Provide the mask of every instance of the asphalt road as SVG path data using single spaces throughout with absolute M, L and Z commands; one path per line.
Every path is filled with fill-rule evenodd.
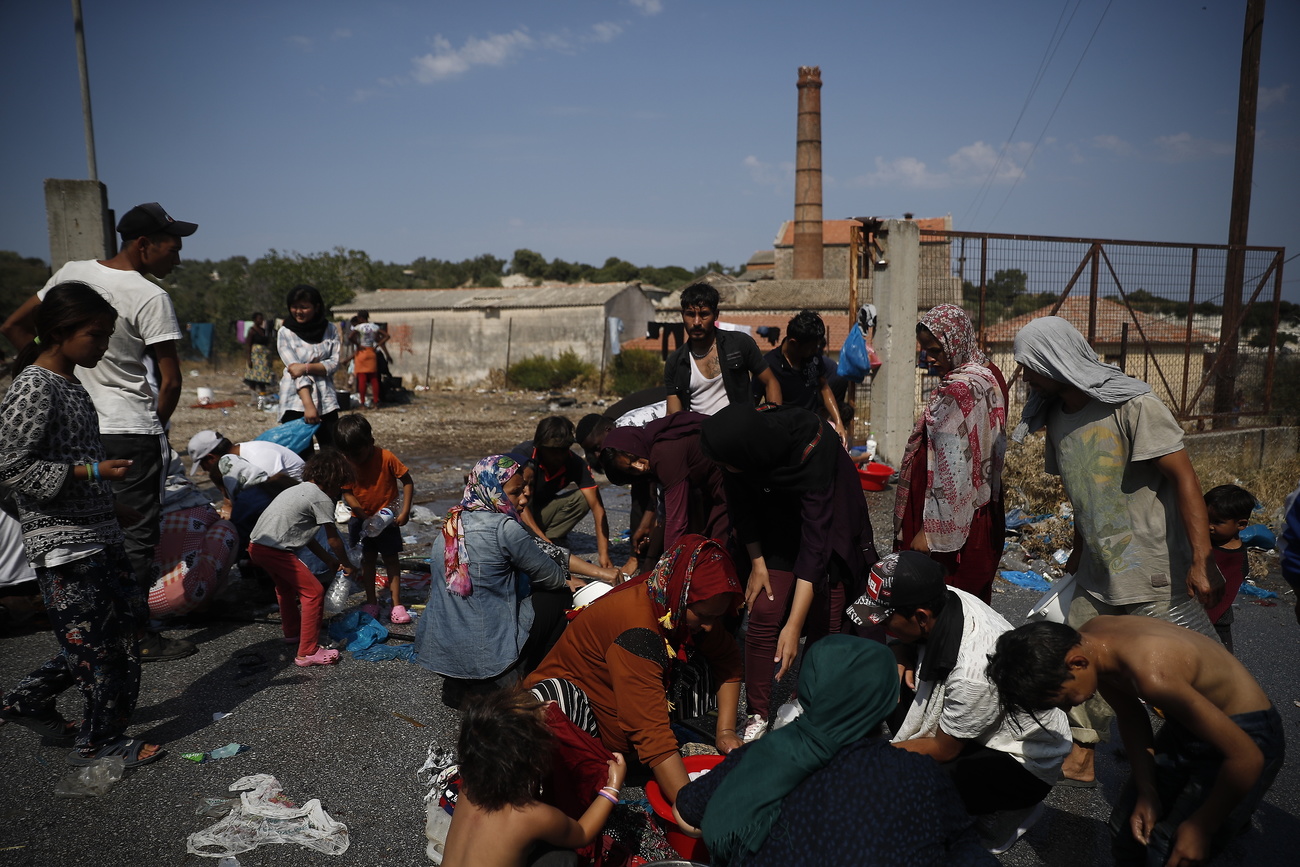
M 267 845 L 238 856 L 242 865 L 425 865 L 423 791 L 415 776 L 431 743 L 454 743 L 458 716 L 439 702 L 440 679 L 418 667 L 399 662 L 362 662 L 347 658 L 331 668 L 297 669 L 274 622 L 207 621 L 173 631 L 200 644 L 200 652 L 185 660 L 147 665 L 132 734 L 166 744 L 171 754 L 159 763 L 132 772 L 101 799 L 54 798 L 66 750 L 42 747 L 32 733 L 14 726 L 0 727 L 0 762 L 6 784 L 0 788 L 0 865 L 196 865 L 214 862 L 186 853 L 186 837 L 215 821 L 194 814 L 202 799 L 226 796 L 228 785 L 246 774 L 273 774 L 298 804 L 317 797 L 326 811 L 349 828 L 351 849 L 334 858 L 294 845 Z M 1005 865 L 1093 866 L 1111 864 L 1104 820 L 1127 772 L 1114 743 L 1098 751 L 1099 789 L 1057 789 L 1048 797 L 1049 812 L 1014 849 L 1000 858 Z M 1234 628 L 1238 653 L 1280 708 L 1295 757 L 1300 744 L 1300 628 L 1292 616 L 1291 597 L 1277 608 L 1241 601 Z M 1300 862 L 1300 771 L 1294 757 L 1285 765 L 1252 826 L 1217 864 L 1282 865 Z M 26 632 L 0 637 L 0 684 L 7 688 L 55 652 L 55 640 L 46 632 Z M 994 605 L 1015 624 L 1038 596 L 1002 583 Z M 179 754 L 215 749 L 233 741 L 252 749 L 230 759 L 193 765 Z M 886 526 L 893 491 L 869 498 L 877 527 Z M 614 527 L 626 527 L 626 497 L 606 492 Z M 79 714 L 79 696 L 70 690 L 59 705 L 69 718 Z M 574 532 L 575 548 L 594 551 L 590 538 Z M 214 722 L 213 713 L 231 714 Z

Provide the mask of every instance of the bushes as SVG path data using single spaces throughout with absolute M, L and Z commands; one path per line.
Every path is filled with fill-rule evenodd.
M 531 390 L 548 390 L 580 384 L 584 380 L 590 380 L 597 372 L 595 366 L 582 360 L 571 350 L 567 350 L 554 360 L 542 356 L 532 356 L 511 365 L 508 371 L 508 381 L 511 386 Z
M 664 375 L 664 362 L 658 353 L 646 350 L 625 350 L 614 357 L 609 369 L 611 377 L 610 388 L 614 393 L 625 395 L 662 384 Z

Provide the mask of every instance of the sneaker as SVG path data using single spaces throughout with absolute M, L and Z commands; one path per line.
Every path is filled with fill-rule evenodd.
M 302 667 L 307 667 L 321 665 L 328 665 L 336 663 L 339 659 L 340 655 L 338 650 L 330 648 L 318 647 L 317 651 L 307 657 L 299 656 L 295 657 L 295 665 Z
M 138 646 L 139 661 L 142 663 L 158 661 L 169 661 L 187 657 L 197 652 L 197 647 L 194 643 L 181 639 L 174 639 L 168 638 L 156 632 L 146 632 L 139 641 Z
M 406 608 L 401 605 L 395 605 L 391 610 L 389 617 L 390 622 L 394 624 L 407 624 L 411 623 L 412 619 Z
M 744 729 L 742 736 L 742 740 L 746 743 L 754 741 L 762 737 L 766 733 L 768 721 L 759 714 L 749 715 L 748 721 Z

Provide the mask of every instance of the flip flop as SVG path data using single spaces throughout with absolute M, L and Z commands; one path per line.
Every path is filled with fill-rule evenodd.
M 1064 777 L 1057 781 L 1057 785 L 1071 788 L 1086 789 L 1092 789 L 1097 788 L 1099 784 L 1096 779 L 1090 780 L 1080 780 Z
M 66 759 L 67 764 L 76 767 L 88 766 L 98 759 L 117 756 L 124 759 L 124 769 L 132 769 L 158 760 L 167 754 L 166 750 L 160 749 L 150 756 L 143 759 L 139 757 L 141 750 L 148 745 L 146 741 L 121 735 L 100 748 L 94 756 L 83 756 L 79 750 L 74 750 L 69 753 Z
M 11 723 L 27 728 L 40 735 L 44 746 L 72 746 L 80 726 L 65 720 L 58 711 L 52 708 L 41 714 L 33 715 L 21 715 L 11 707 L 2 707 L 0 711 L 0 724 Z

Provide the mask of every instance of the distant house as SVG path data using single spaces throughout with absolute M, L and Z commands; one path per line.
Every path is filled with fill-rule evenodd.
M 655 318 L 654 306 L 638 283 L 615 283 L 571 286 L 422 290 L 383 289 L 358 295 L 349 303 L 333 307 L 334 315 L 347 318 L 361 310 L 369 311 L 372 321 L 385 324 L 392 337 L 389 348 L 394 360 L 394 374 L 404 377 L 404 384 L 448 382 L 460 387 L 487 382 L 492 372 L 530 356 L 556 357 L 569 349 L 583 360 L 599 366 L 605 347 L 607 316 L 620 317 L 630 335 L 643 333 L 644 323 Z
M 1191 400 L 1204 375 L 1207 351 L 1218 342 L 1218 335 L 1188 327 L 1186 317 L 1167 317 L 1135 310 L 1131 311 L 1123 304 L 1110 298 L 1098 298 L 1093 348 L 1100 360 L 1120 365 L 1129 375 L 1145 380 L 1170 408 L 1178 409 Z M 989 354 L 1008 376 L 1016 369 L 1012 354 L 1015 335 L 1032 320 L 1053 314 L 1050 305 L 986 328 L 985 341 Z M 1089 333 L 1090 299 L 1086 296 L 1068 296 L 1056 314 L 1067 320 L 1086 337 Z M 1212 391 L 1208 390 L 1201 396 L 1202 401 L 1212 398 Z

